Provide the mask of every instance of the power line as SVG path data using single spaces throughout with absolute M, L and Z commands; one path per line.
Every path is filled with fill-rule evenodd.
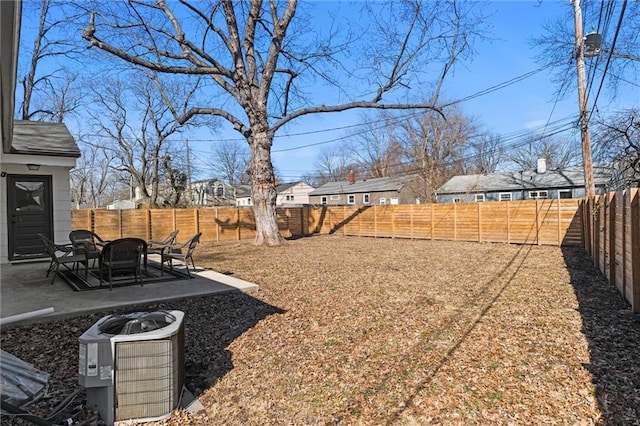
M 627 3 L 627 0 L 624 0 L 617 25 L 616 29 L 610 50 L 608 55 L 607 60 L 596 96 L 592 106 L 592 114 L 594 110 L 595 110 L 599 96 L 605 80 L 608 69 L 615 47 L 621 26 Z

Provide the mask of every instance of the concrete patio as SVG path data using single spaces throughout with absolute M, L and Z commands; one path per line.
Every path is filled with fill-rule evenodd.
M 234 291 L 251 292 L 258 290 L 258 285 L 213 271 L 197 268 L 193 278 L 166 282 L 149 283 L 143 286 L 136 285 L 111 289 L 107 288 L 88 291 L 73 291 L 61 277 L 56 277 L 52 285 L 46 275 L 48 260 L 37 262 L 5 264 L 0 265 L 0 279 L 1 325 L 13 324 L 45 319 L 57 319 L 136 304 L 179 299 L 189 297 Z

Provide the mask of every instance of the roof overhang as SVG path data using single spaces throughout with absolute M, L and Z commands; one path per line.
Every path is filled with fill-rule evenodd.
M 5 153 L 10 152 L 11 146 L 15 97 L 18 52 L 21 21 L 22 0 L 4 0 L 0 2 L 0 58 L 3 58 L 0 62 L 0 129 L 2 137 L 2 148 Z

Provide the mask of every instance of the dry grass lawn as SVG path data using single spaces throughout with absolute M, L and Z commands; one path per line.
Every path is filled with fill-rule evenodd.
M 293 240 L 278 248 L 254 247 L 249 241 L 199 245 L 196 264 L 260 284 L 258 293 L 219 295 L 155 305 L 186 311 L 186 356 L 187 384 L 207 410 L 197 415 L 179 412 L 162 424 L 228 424 L 232 425 L 309 424 L 640 424 L 640 315 L 633 315 L 619 293 L 601 278 L 581 249 L 514 245 L 323 236 Z M 101 315 L 94 315 L 55 323 L 31 325 L 28 338 L 22 326 L 2 331 L 2 348 L 47 370 L 72 358 L 76 363 L 70 369 L 58 368 L 52 383 L 61 395 L 76 389 L 77 337 Z M 68 355 L 55 350 L 34 352 L 35 340 L 55 328 L 60 335 L 55 347 L 66 341 L 70 342 Z

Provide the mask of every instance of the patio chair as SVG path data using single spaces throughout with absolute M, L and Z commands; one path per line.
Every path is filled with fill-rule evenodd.
M 165 262 L 169 264 L 171 270 L 173 270 L 173 260 L 179 260 L 184 262 L 188 276 L 191 277 L 189 266 L 189 262 L 190 260 L 194 270 L 195 270 L 195 264 L 192 256 L 202 234 L 201 232 L 194 235 L 185 242 L 171 245 L 166 248 L 161 254 L 161 274 L 163 274 L 163 266 Z
M 147 241 L 147 252 L 144 259 L 145 271 L 147 267 L 147 254 L 157 254 L 162 255 L 163 251 L 169 246 L 175 243 L 175 239 L 180 230 L 173 230 L 165 239 L 161 240 L 151 240 Z
M 42 234 L 38 234 L 38 236 L 44 244 L 45 250 L 51 259 L 46 275 L 47 278 L 51 272 L 54 272 L 50 284 L 54 283 L 56 275 L 58 275 L 60 265 L 62 265 L 72 272 L 78 272 L 78 264 L 82 263 L 85 267 L 85 279 L 87 278 L 88 264 L 88 260 L 86 251 L 71 244 L 67 244 L 63 245 L 55 243 Z
M 83 246 L 89 260 L 93 260 L 94 266 L 96 260 L 100 257 L 100 251 L 99 244 L 104 244 L 108 243 L 95 233 L 89 230 L 74 230 L 69 233 L 69 238 L 72 244 L 76 246 Z
M 114 273 L 131 272 L 134 277 L 134 283 L 140 279 L 141 286 L 143 286 L 143 278 L 141 266 L 142 257 L 146 250 L 147 244 L 144 240 L 137 238 L 123 238 L 108 242 L 104 246 L 99 256 L 99 268 L 100 286 L 102 286 L 105 272 L 108 281 L 110 290 L 112 290 L 113 279 Z

